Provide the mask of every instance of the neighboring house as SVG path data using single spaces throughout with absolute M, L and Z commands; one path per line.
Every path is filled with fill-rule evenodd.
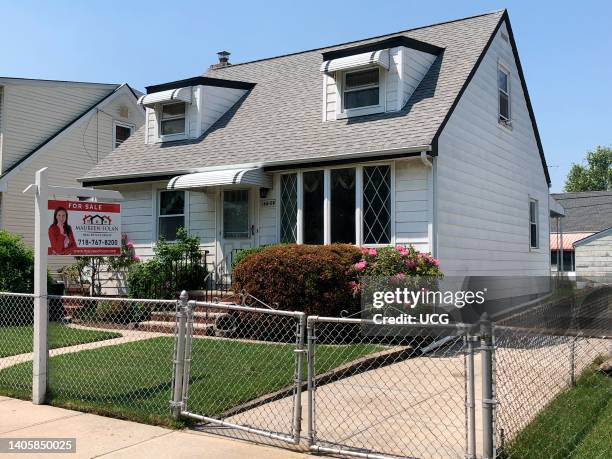
M 151 256 L 153 244 L 161 235 L 172 241 L 178 227 L 186 227 L 219 262 L 228 263 L 234 251 L 242 247 L 283 242 L 322 244 L 341 242 L 369 246 L 407 244 L 438 257 L 446 275 L 549 275 L 549 175 L 507 12 L 501 11 L 324 48 L 234 65 L 227 63 L 227 53 L 203 76 L 148 87 L 140 103 L 146 107 L 146 124 L 81 179 L 86 185 L 120 190 L 124 194 L 123 227 L 135 243 L 139 256 Z
M 560 219 L 559 223 L 551 221 L 550 245 L 551 249 L 551 262 L 553 271 L 560 271 L 563 264 L 563 270 L 569 277 L 574 277 L 577 271 L 574 244 L 583 239 L 607 229 L 612 226 L 612 191 L 598 191 L 594 192 L 581 192 L 550 194 L 565 210 L 565 217 Z M 563 263 L 561 263 L 561 253 L 563 253 Z
M 604 283 L 612 284 L 612 227 L 610 227 L 574 243 L 574 247 L 577 278 L 586 278 Z
M 21 193 L 33 181 L 37 170 L 47 166 L 49 185 L 80 186 L 77 180 L 123 142 L 144 123 L 144 112 L 137 102 L 138 95 L 126 84 L 107 84 L 13 78 L 0 77 L 0 228 L 22 236 L 28 244 L 33 245 L 34 231 L 34 201 L 32 195 Z M 53 267 L 65 264 L 66 259 L 51 256 L 49 262 Z

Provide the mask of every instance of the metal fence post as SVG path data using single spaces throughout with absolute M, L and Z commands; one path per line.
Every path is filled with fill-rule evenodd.
M 175 419 L 179 419 L 183 406 L 183 379 L 185 363 L 185 351 L 187 323 L 187 313 L 189 305 L 187 292 L 183 290 L 180 295 L 179 304 L 177 310 L 177 329 L 175 343 L 174 367 L 173 388 L 173 397 L 170 403 L 172 414 Z
M 482 407 L 483 429 L 483 459 L 494 459 L 494 441 L 495 437 L 494 428 L 494 408 L 495 402 L 493 398 L 493 352 L 494 352 L 491 322 L 485 317 L 481 322 L 481 346 L 482 380 Z
M 466 368 L 466 401 L 467 423 L 467 444 L 466 459 L 476 459 L 476 431 L 475 408 L 475 377 L 474 356 L 476 345 L 480 337 L 471 335 L 468 333 L 466 337 L 467 345 Z
M 575 384 L 575 358 L 576 342 L 577 336 L 576 338 L 575 336 L 571 338 L 570 349 L 570 386 L 574 386 Z
M 314 364 L 315 354 L 316 332 L 316 316 L 309 316 L 307 319 L 307 344 L 308 348 L 307 352 L 308 362 L 307 383 L 308 399 L 308 445 L 311 446 L 315 443 L 315 412 L 314 401 L 315 379 L 315 368 Z
M 47 234 L 48 206 L 48 192 L 47 167 L 36 172 L 35 219 L 35 245 L 34 306 L 33 339 L 33 371 L 32 400 L 34 404 L 43 404 L 45 400 L 47 385 L 48 351 L 48 309 L 47 286 L 47 254 L 48 238 Z
M 188 301 L 186 305 L 186 331 L 184 359 L 184 365 L 182 381 L 182 405 L 181 407 L 183 411 L 187 411 L 187 402 L 189 390 L 190 374 L 191 370 L 193 343 L 193 305 L 196 301 Z
M 306 328 L 306 315 L 301 313 L 297 327 L 295 357 L 295 366 L 294 383 L 295 385 L 293 431 L 294 443 L 299 443 L 300 439 L 302 419 L 302 375 L 303 363 Z

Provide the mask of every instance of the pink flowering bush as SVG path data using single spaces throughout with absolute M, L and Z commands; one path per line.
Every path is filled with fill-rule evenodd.
M 361 248 L 362 258 L 353 266 L 355 271 L 360 278 L 370 278 L 387 279 L 393 284 L 404 284 L 415 278 L 440 279 L 444 277 L 439 267 L 439 260 L 426 253 L 416 251 L 412 246 L 405 247 L 398 245 L 394 247 L 372 248 Z M 357 294 L 362 288 L 361 282 L 355 282 L 350 285 Z

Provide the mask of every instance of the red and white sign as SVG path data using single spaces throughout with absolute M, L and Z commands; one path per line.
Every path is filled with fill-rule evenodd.
M 83 256 L 112 256 L 121 254 L 121 216 L 120 203 L 105 203 L 85 201 L 69 201 L 49 200 L 48 205 L 50 225 L 48 229 L 49 242 L 48 255 Z

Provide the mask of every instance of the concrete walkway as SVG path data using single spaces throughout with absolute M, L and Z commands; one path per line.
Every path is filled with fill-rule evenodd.
M 148 459 L 163 458 L 258 459 L 293 459 L 313 457 L 295 452 L 271 447 L 257 445 L 242 441 L 228 439 L 188 430 L 179 431 L 99 416 L 43 405 L 35 405 L 30 402 L 12 399 L 0 396 L 0 438 L 76 438 L 76 453 L 30 454 L 1 454 L 2 458 L 12 458 L 21 459 L 29 457 L 57 459 L 61 457 L 74 458 L 139 458 L 144 457 Z

